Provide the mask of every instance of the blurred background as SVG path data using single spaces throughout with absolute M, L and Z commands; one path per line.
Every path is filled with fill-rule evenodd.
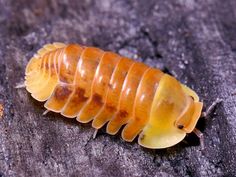
M 129 0 L 64 0 L 58 1 L 0 0 L 0 102 L 4 108 L 4 114 L 0 121 L 0 176 L 96 176 L 101 177 L 122 176 L 197 176 L 236 176 L 236 117 L 236 52 L 236 0 L 211 0 L 207 1 L 191 0 Z M 45 44 L 52 42 L 77 43 L 109 50 L 145 63 L 153 67 L 157 67 L 172 75 L 195 90 L 203 101 L 206 108 L 217 98 L 224 99 L 223 103 L 219 104 L 207 120 L 201 120 L 197 127 L 204 133 L 205 143 L 205 150 L 201 151 L 198 139 L 191 134 L 181 143 L 173 147 L 162 150 L 148 150 L 140 147 L 137 142 L 129 143 L 123 142 L 120 136 L 108 136 L 103 130 L 99 131 L 97 138 L 92 140 L 94 131 L 89 124 L 83 125 L 79 124 L 74 120 L 68 120 L 57 114 L 52 113 L 42 116 L 44 110 L 42 105 L 33 100 L 25 90 L 17 90 L 13 87 L 24 79 L 25 66 L 34 53 Z

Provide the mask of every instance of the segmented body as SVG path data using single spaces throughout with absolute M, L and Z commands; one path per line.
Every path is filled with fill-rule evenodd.
M 176 93 L 180 92 L 177 98 L 182 96 L 184 100 L 181 104 L 178 109 L 181 114 L 186 107 L 188 98 L 185 99 L 187 89 L 182 86 L 173 78 L 165 74 L 161 71 L 150 67 L 144 64 L 121 56 L 111 52 L 106 52 L 97 48 L 91 47 L 85 47 L 80 45 L 74 44 L 67 45 L 59 43 L 45 45 L 31 60 L 26 69 L 26 80 L 25 82 L 26 88 L 37 101 L 46 101 L 45 106 L 48 110 L 60 113 L 64 116 L 70 118 L 76 118 L 79 122 L 86 123 L 92 121 L 92 126 L 97 130 L 107 123 L 107 133 L 114 135 L 118 132 L 121 127 L 125 125 L 122 131 L 122 138 L 127 141 L 132 141 L 136 136 L 149 127 L 152 120 L 152 113 L 155 106 L 157 94 L 161 79 L 166 78 L 162 80 L 164 87 L 168 86 L 168 82 L 172 82 L 176 87 Z M 146 134 L 142 133 L 139 140 L 140 144 L 148 148 L 150 143 L 144 143 Z M 164 110 L 167 108 L 164 104 L 164 108 L 155 108 L 153 115 L 160 110 Z M 195 102 L 199 102 L 196 93 L 190 95 L 195 98 Z M 186 134 L 177 132 L 182 137 L 178 139 L 183 138 Z M 171 86 L 164 89 L 171 88 Z M 171 120 L 174 119 L 169 116 Z M 154 141 L 153 139 L 147 141 Z

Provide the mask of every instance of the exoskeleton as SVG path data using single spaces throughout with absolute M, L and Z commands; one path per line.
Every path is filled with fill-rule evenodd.
M 79 122 L 86 123 L 92 121 L 92 125 L 95 129 L 99 129 L 107 123 L 106 132 L 112 135 L 116 134 L 123 125 L 125 125 L 122 131 L 122 138 L 126 141 L 131 142 L 139 134 L 138 143 L 142 146 L 155 149 L 164 148 L 172 146 L 183 140 L 187 133 L 192 132 L 201 114 L 203 104 L 199 100 L 197 94 L 192 90 L 179 82 L 173 77 L 159 70 L 111 52 L 107 52 L 93 47 L 87 47 L 76 44 L 53 43 L 46 45 L 35 54 L 29 62 L 26 69 L 25 75 L 25 84 L 26 88 L 36 100 L 43 102 L 46 101 L 44 105 L 48 110 L 60 113 L 64 116 L 70 118 L 76 118 Z

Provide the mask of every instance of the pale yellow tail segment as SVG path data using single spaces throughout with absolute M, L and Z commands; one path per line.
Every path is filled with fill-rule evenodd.
M 31 93 L 35 92 L 35 88 L 38 88 L 38 86 L 42 81 L 43 75 L 44 77 L 45 64 L 41 63 L 43 62 L 43 57 L 50 52 L 51 52 L 64 47 L 67 45 L 63 43 L 54 43 L 52 44 L 48 44 L 44 45 L 41 49 L 40 48 L 37 52 L 31 59 L 28 64 L 26 68 L 25 75 L 25 80 L 24 84 L 25 84 L 27 90 Z
M 31 58 L 26 68 L 25 74 L 26 76 L 31 74 L 37 71 L 37 68 L 40 67 L 40 61 L 38 59 L 42 57 L 46 54 L 57 49 L 62 48 L 66 46 L 66 44 L 57 42 L 53 42 L 55 43 L 49 44 L 44 45 L 41 49 L 39 49 L 35 55 Z

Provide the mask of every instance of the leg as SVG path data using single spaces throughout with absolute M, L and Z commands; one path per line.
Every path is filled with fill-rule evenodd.
M 42 115 L 44 116 L 45 115 L 49 112 L 51 111 L 49 110 L 45 110 L 47 111 L 44 111 Z
M 21 82 L 19 83 L 17 83 L 15 87 L 16 89 L 25 88 L 26 87 L 24 83 L 23 81 L 23 83 Z
M 224 100 L 217 98 L 208 108 L 204 113 L 203 111 L 201 117 L 207 118 L 212 112 L 216 106 L 218 104 L 222 102 Z
M 224 100 L 217 98 L 208 108 L 204 113 L 203 111 L 201 117 L 207 118 L 213 111 L 216 106 Z M 204 150 L 205 146 L 204 148 L 204 137 L 202 132 L 196 128 L 194 128 L 193 133 L 199 138 L 201 147 L 201 150 Z
M 98 132 L 98 128 L 97 130 L 96 128 L 93 134 L 93 139 L 95 139 Z
M 199 138 L 201 147 L 201 150 L 204 150 L 205 146 L 204 148 L 204 137 L 202 132 L 196 128 L 193 130 L 193 133 L 195 133 L 195 135 Z

